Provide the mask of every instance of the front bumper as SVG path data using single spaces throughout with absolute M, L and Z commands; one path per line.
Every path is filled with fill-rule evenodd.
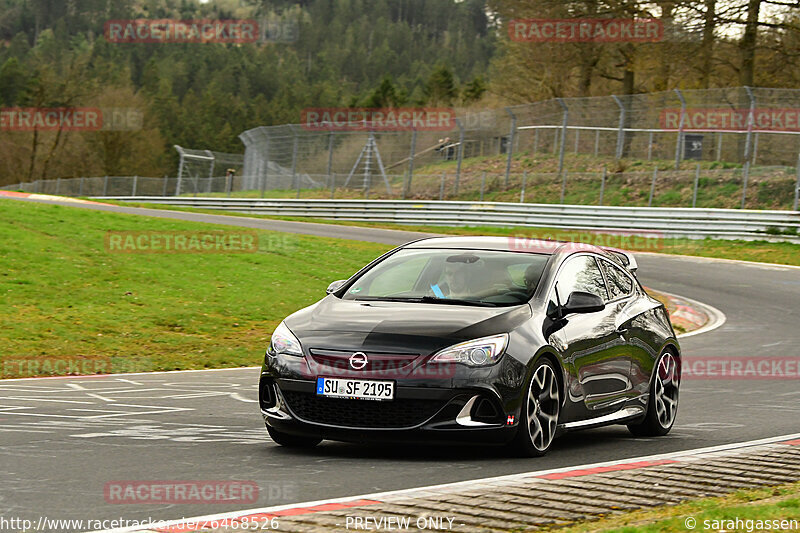
M 513 413 L 508 413 L 501 397 L 490 387 L 471 387 L 457 388 L 406 386 L 398 381 L 394 401 L 371 401 L 317 397 L 315 381 L 278 378 L 262 372 L 260 387 L 260 400 L 261 412 L 266 424 L 285 433 L 351 442 L 393 442 L 446 443 L 456 441 L 483 444 L 505 444 L 513 438 L 518 428 L 519 408 L 512 408 Z

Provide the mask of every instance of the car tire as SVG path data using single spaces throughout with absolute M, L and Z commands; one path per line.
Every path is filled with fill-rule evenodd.
M 535 363 L 530 377 L 526 383 L 524 399 L 521 411 L 518 432 L 511 445 L 517 453 L 525 457 L 537 457 L 545 455 L 550 448 L 557 432 L 559 416 L 561 409 L 561 391 L 557 377 L 557 371 L 552 362 L 545 358 L 541 358 Z
M 290 448 L 312 448 L 318 445 L 323 440 L 320 438 L 294 435 L 281 432 L 268 425 L 266 427 L 269 435 L 274 442 L 282 446 Z
M 634 436 L 641 437 L 663 436 L 668 434 L 674 424 L 677 413 L 680 381 L 680 371 L 677 358 L 671 351 L 665 351 L 659 357 L 650 387 L 647 412 L 644 419 L 638 423 L 627 425 L 628 429 Z

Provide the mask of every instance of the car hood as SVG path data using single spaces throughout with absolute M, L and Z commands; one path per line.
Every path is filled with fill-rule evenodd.
M 428 354 L 459 342 L 510 331 L 531 317 L 530 305 L 507 307 L 477 307 L 422 303 L 342 300 L 332 295 L 312 306 L 297 312 L 286 319 L 286 324 L 298 338 L 305 349 L 326 349 Z

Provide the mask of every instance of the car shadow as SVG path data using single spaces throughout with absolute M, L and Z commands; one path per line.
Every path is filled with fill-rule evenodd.
M 314 448 L 304 449 L 285 448 L 273 443 L 268 450 L 270 454 L 276 453 L 320 459 L 355 459 L 373 460 L 388 459 L 395 461 L 467 461 L 471 462 L 494 461 L 499 459 L 536 460 L 536 458 L 525 458 L 518 455 L 509 447 L 498 445 L 482 445 L 434 443 L 425 444 L 411 443 L 350 443 L 330 441 L 325 441 Z M 547 456 L 555 456 L 578 453 L 589 456 L 607 447 L 616 448 L 623 442 L 630 444 L 633 439 L 629 432 L 623 426 L 612 426 L 564 434 L 557 438 Z

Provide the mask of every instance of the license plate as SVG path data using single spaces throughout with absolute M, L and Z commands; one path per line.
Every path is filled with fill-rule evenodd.
M 394 397 L 394 382 L 390 381 L 362 380 L 355 379 L 327 378 L 321 377 L 317 379 L 316 394 L 319 396 L 365 400 L 392 400 Z

